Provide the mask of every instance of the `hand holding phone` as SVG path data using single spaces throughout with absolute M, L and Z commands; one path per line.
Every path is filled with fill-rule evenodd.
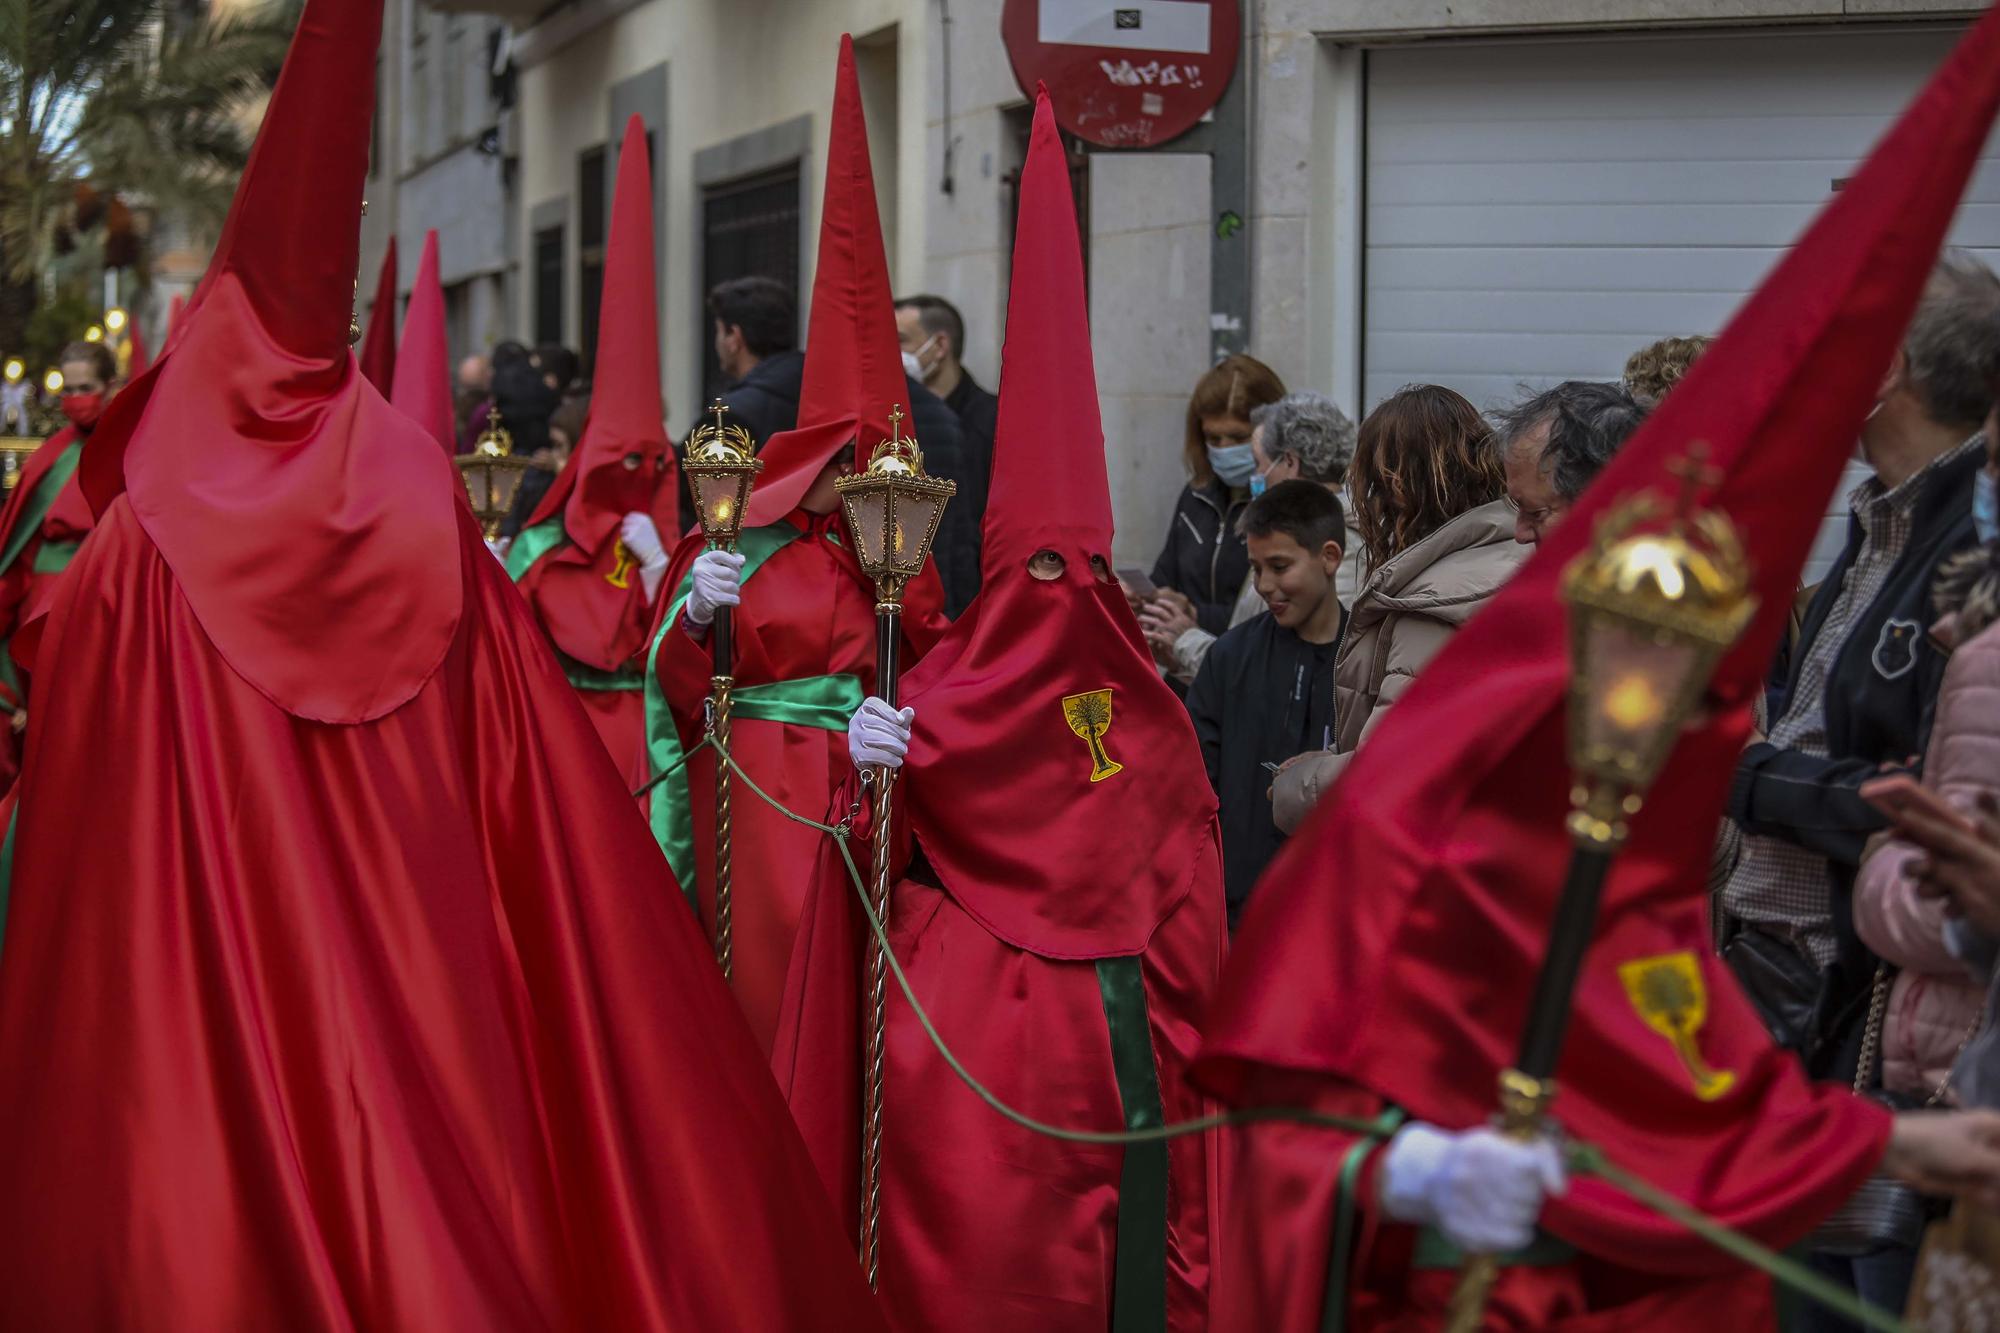
M 1858 791 L 1863 800 L 1887 816 L 1902 834 L 1921 845 L 1927 845 L 1927 828 L 1942 825 L 1970 834 L 1977 830 L 1969 817 L 1952 806 L 1937 793 L 1909 774 L 1903 773 L 1874 779 L 1863 784 Z

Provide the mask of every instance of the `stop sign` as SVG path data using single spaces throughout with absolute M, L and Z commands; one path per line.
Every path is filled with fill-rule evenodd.
M 1092 143 L 1113 148 L 1146 148 L 1166 143 L 1190 129 L 1223 95 L 1236 69 L 1240 39 L 1239 0 L 1006 0 L 1001 32 L 1020 88 L 1032 98 L 1038 81 L 1047 84 L 1057 120 L 1068 131 Z

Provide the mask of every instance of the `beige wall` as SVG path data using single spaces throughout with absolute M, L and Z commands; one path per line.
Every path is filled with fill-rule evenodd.
M 663 370 L 672 421 L 691 417 L 699 387 L 700 349 L 687 346 L 702 297 L 693 158 L 701 150 L 806 114 L 812 117 L 812 149 L 807 165 L 805 235 L 817 234 L 827 131 L 839 37 L 846 30 L 870 44 L 873 69 L 892 63 L 905 94 L 895 98 L 895 126 L 872 126 L 874 148 L 895 144 L 894 161 L 874 160 L 882 196 L 900 201 L 884 233 L 893 237 L 890 262 L 898 282 L 915 284 L 922 279 L 926 221 L 920 182 L 924 77 L 923 0 L 651 0 L 589 32 L 521 74 L 518 113 L 521 149 L 519 199 L 526 211 L 551 198 L 570 196 L 573 246 L 576 154 L 607 138 L 607 87 L 666 62 L 668 104 L 660 166 L 665 176 Z M 573 329 L 577 294 L 568 291 Z M 515 323 L 525 328 L 529 311 L 522 309 Z M 526 220 L 516 233 L 528 244 Z M 893 41 L 893 59 L 880 48 Z

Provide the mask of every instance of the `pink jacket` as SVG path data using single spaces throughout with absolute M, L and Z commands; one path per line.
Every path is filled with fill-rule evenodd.
M 1943 1081 L 1984 1005 L 1984 990 L 1946 949 L 1942 903 L 1920 897 L 1908 869 L 1922 851 L 1903 840 L 1891 840 L 1861 866 L 1854 893 L 1855 925 L 1862 941 L 1879 956 L 1900 968 L 1889 998 L 1882 1034 L 1883 1085 L 1886 1089 L 1928 1097 Z M 1943 679 L 1925 763 L 1925 781 L 1956 806 L 1970 810 L 1979 790 L 2000 791 L 2000 625 L 1993 625 L 1952 653 Z

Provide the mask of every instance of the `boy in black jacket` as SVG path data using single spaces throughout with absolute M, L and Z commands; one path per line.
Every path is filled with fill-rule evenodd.
M 1345 542 L 1345 523 L 1339 499 L 1321 483 L 1295 480 L 1279 483 L 1249 505 L 1241 520 L 1255 583 L 1268 611 L 1222 635 L 1210 650 L 1189 690 L 1187 702 L 1219 804 L 1229 925 L 1233 931 L 1252 887 L 1285 838 L 1273 822 L 1269 798 L 1270 768 L 1288 757 L 1325 746 L 1333 731 L 1334 661 L 1346 614 L 1333 589 Z

